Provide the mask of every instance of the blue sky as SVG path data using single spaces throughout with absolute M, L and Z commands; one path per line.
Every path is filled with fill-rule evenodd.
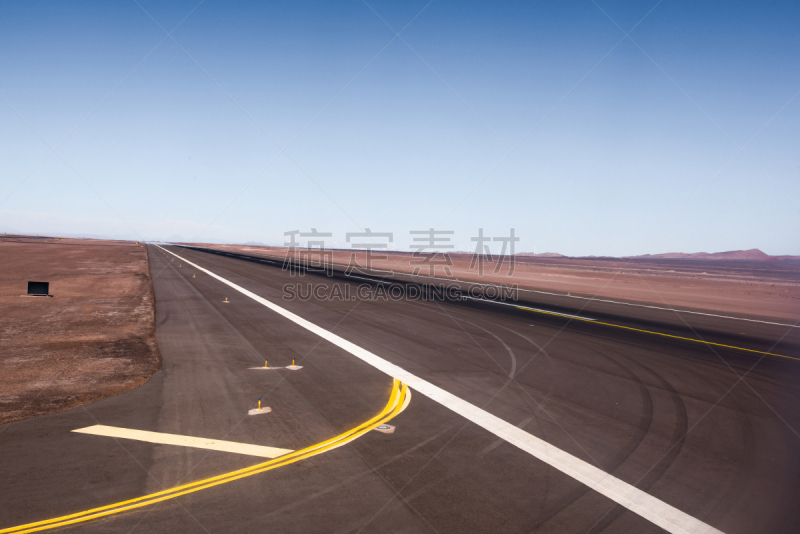
M 284 231 L 316 229 L 334 233 L 327 245 L 346 247 L 345 234 L 365 229 L 394 233 L 393 249 L 408 250 L 411 230 L 453 230 L 456 249 L 469 250 L 480 226 L 488 236 L 519 235 L 518 250 L 583 255 L 622 255 L 759 248 L 770 254 L 800 254 L 800 95 L 800 6 L 795 2 L 508 2 L 315 2 L 304 3 L 140 2 L 3 2 L 0 11 L 0 231 L 206 241 L 282 243 Z

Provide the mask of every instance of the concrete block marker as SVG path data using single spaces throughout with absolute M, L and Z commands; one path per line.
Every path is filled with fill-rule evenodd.
M 271 408 L 270 407 L 266 407 L 262 408 L 261 403 L 261 397 L 259 397 L 258 402 L 258 406 L 256 409 L 252 409 L 248 411 L 248 415 L 256 415 L 269 413 L 271 412 Z
M 510 423 L 413 374 L 369 351 L 236 284 L 168 250 L 161 248 L 172 255 L 255 301 L 299 326 L 315 334 L 357 358 L 412 388 L 427 397 L 518 448 L 672 534 L 723 534 L 719 530 L 634 486 Z
M 269 370 L 280 369 L 283 367 L 269 367 L 268 364 L 268 360 L 265 360 L 265 363 L 263 367 L 251 367 L 248 369 L 255 370 Z
M 384 425 L 377 426 L 374 430 L 382 433 L 389 434 L 393 434 L 396 428 L 395 426 L 386 424 L 382 424 Z
M 292 365 L 290 366 L 286 366 L 287 369 L 293 370 L 297 370 L 302 369 L 302 366 L 299 366 L 295 365 L 295 359 L 292 360 Z

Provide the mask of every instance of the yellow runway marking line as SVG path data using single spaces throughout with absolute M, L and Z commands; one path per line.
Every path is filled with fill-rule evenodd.
M 640 329 L 588 319 L 573 316 L 574 319 L 601 325 L 634 331 L 677 339 L 708 345 L 710 345 L 738 350 L 799 361 L 799 358 L 768 352 L 717 343 L 679 336 L 658 332 Z M 515 306 L 519 309 L 553 315 L 561 315 L 522 306 Z
M 266 458 L 275 458 L 292 452 L 294 450 L 249 444 L 179 435 L 130 429 L 101 425 L 96 425 L 74 430 L 72 432 L 102 436 L 135 440 L 153 443 L 196 448 L 256 456 Z
M 407 385 L 394 378 L 392 391 L 389 401 L 379 414 L 355 428 L 328 440 L 260 464 L 227 473 L 133 499 L 77 513 L 0 530 L 0 534 L 24 534 L 62 527 L 103 517 L 150 505 L 257 474 L 293 463 L 328 451 L 346 444 L 354 440 L 396 416 L 408 406 L 411 394 Z
M 626 482 L 526 431 L 417 376 L 385 359 L 236 284 L 169 251 L 168 252 L 231 288 L 257 302 L 298 326 L 316 335 L 380 371 L 402 382 L 437 403 L 570 477 L 672 534 L 722 534 L 719 530 Z

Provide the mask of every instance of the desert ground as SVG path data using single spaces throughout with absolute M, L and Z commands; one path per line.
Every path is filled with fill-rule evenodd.
M 513 274 L 509 274 L 509 263 L 504 263 L 496 273 L 497 264 L 485 263 L 482 276 L 471 254 L 452 254 L 448 273 L 444 265 L 422 265 L 409 253 L 374 250 L 370 264 L 373 269 L 440 277 L 480 283 L 515 284 L 524 289 L 565 294 L 583 299 L 607 299 L 710 312 L 735 314 L 793 322 L 800 320 L 800 260 L 749 260 L 661 258 L 554 258 L 522 255 L 516 256 Z M 205 244 L 198 246 L 281 259 L 289 254 L 289 248 L 258 246 Z M 330 261 L 337 265 L 347 265 L 354 262 L 361 266 L 367 266 L 365 253 L 346 250 L 330 250 Z M 292 253 L 296 257 L 310 254 L 306 249 L 295 249 Z M 318 260 L 319 255 L 310 255 L 312 261 Z
M 5 312 L 0 329 L 0 423 L 46 414 L 91 402 L 141 385 L 161 366 L 155 339 L 154 302 L 146 246 L 132 242 L 0 235 L 0 301 Z M 521 289 L 556 293 L 580 299 L 605 299 L 719 313 L 728 313 L 794 323 L 800 318 L 800 261 L 790 259 L 777 261 L 680 258 L 580 258 L 517 255 L 512 273 L 508 262 L 499 266 L 487 259 L 481 273 L 471 254 L 451 254 L 451 266 L 438 263 L 441 257 L 422 264 L 409 253 L 376 251 L 369 262 L 364 251 L 328 250 L 331 263 L 342 266 L 354 264 L 372 269 L 473 282 L 518 285 Z M 308 255 L 307 250 L 260 246 L 201 244 L 206 247 L 280 259 Z M 28 280 L 49 281 L 52 298 L 25 296 Z
M 0 239 L 0 306 L 4 310 L 0 327 L 0 424 L 62 410 L 95 401 L 141 385 L 161 366 L 155 338 L 153 294 L 146 247 L 132 242 L 28 237 L 2 235 Z M 51 298 L 26 296 L 28 281 L 45 281 L 50 283 Z
M 15 417 L 42 398 L 41 412 L 92 399 L 87 391 L 109 396 L 82 407 L 2 425 L 0 476 L 0 528 L 28 525 L 59 528 L 73 524 L 79 532 L 171 532 L 204 531 L 385 532 L 388 526 L 407 532 L 663 532 L 675 516 L 693 532 L 799 532 L 800 516 L 795 505 L 800 469 L 796 428 L 800 428 L 798 330 L 783 322 L 675 313 L 669 307 L 620 304 L 621 287 L 648 305 L 658 303 L 654 286 L 682 305 L 696 303 L 718 312 L 717 287 L 730 287 L 743 315 L 757 315 L 741 304 L 751 290 L 752 302 L 772 318 L 768 289 L 797 287 L 793 263 L 702 263 L 522 257 L 511 277 L 485 264 L 483 277 L 470 267 L 470 256 L 454 256 L 449 275 L 438 265 L 434 275 L 524 285 L 551 294 L 519 293 L 531 308 L 457 300 L 285 298 L 285 285 L 300 281 L 279 262 L 244 259 L 184 247 L 111 242 L 5 238 L 0 253 L 15 271 L 3 270 L 2 303 L 11 322 L 3 325 L 3 375 L 22 404 Z M 371 266 L 408 273 L 388 276 L 403 281 L 427 275 L 428 264 L 406 254 L 393 254 Z M 352 289 L 386 284 L 365 273 L 337 272 L 335 282 Z M 21 296 L 29 279 L 49 281 L 54 298 Z M 294 451 L 280 456 L 245 453 L 253 447 Z M 697 300 L 669 287 L 696 284 Z M 617 300 L 585 301 L 600 287 Z M 629 507 L 632 491 L 655 510 Z M 246 251 L 282 259 L 286 249 Z M 160 352 L 146 351 L 155 325 Z M 350 251 L 333 251 L 333 260 L 347 265 Z M 250 416 L 261 400 L 271 410 Z M 157 354 L 163 355 L 163 368 L 152 373 Z M 400 400 L 401 381 L 414 393 Z M 393 433 L 372 432 L 390 421 Z M 308 282 L 327 282 L 315 273 Z

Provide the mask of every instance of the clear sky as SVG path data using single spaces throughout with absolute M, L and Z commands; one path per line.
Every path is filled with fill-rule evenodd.
M 289 230 L 332 232 L 328 245 L 346 247 L 346 232 L 393 232 L 392 249 L 409 250 L 411 230 L 452 230 L 455 249 L 470 250 L 479 227 L 488 236 L 519 235 L 517 251 L 556 252 L 572 255 L 622 255 L 759 248 L 770 254 L 800 254 L 800 3 L 658 1 L 460 2 L 437 1 L 250 2 L 140 0 L 136 2 L 4 1 L 0 11 L 0 231 L 279 244 Z

